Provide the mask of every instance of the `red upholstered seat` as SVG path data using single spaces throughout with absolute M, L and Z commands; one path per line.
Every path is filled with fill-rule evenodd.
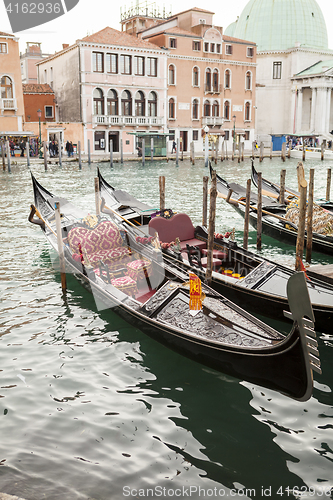
M 127 266 L 128 275 L 134 280 L 136 281 L 145 279 L 151 275 L 152 270 L 152 266 L 151 261 L 147 260 L 135 260 L 128 263 Z
M 170 243 L 179 238 L 181 247 L 181 249 L 185 249 L 187 244 L 201 248 L 206 248 L 206 243 L 195 238 L 195 229 L 189 216 L 183 213 L 179 213 L 168 219 L 161 217 L 152 218 L 149 223 L 149 235 L 154 236 L 156 231 L 158 232 L 160 241 L 163 242 Z
M 136 281 L 135 281 L 128 275 L 117 278 L 111 280 L 111 284 L 118 289 L 122 291 L 128 295 L 130 295 L 134 297 L 137 292 L 137 286 Z
M 106 264 L 113 264 L 120 261 L 124 264 L 130 260 L 130 250 L 125 246 L 119 230 L 116 225 L 109 221 L 103 221 L 96 227 L 92 229 L 83 227 L 75 227 L 70 230 L 68 236 L 68 242 L 73 253 L 79 254 L 82 252 L 84 259 L 89 261 L 88 263 L 93 265 L 102 260 Z
M 219 259 L 223 261 L 224 261 L 228 259 L 228 254 L 229 253 L 218 250 L 213 249 L 213 258 Z M 203 255 L 206 256 L 207 256 L 208 251 L 207 248 L 201 250 Z

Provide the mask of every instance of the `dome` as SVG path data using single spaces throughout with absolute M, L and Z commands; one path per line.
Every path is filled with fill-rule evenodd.
M 236 23 L 232 23 L 225 31 L 225 34 L 249 41 L 257 42 L 258 51 L 273 50 L 283 50 L 294 47 L 297 45 L 319 49 L 328 49 L 328 41 L 326 25 L 323 15 L 320 8 L 315 0 L 250 0 L 245 7 Z

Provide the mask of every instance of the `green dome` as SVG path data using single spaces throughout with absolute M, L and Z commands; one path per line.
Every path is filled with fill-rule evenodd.
M 233 36 L 240 39 L 256 42 L 259 51 L 272 50 L 283 50 L 294 47 L 297 42 L 302 46 L 320 49 L 328 49 L 328 41 L 326 25 L 323 15 L 320 8 L 315 0 L 250 0 L 245 7 L 236 23 L 232 23 L 225 31 L 226 35 Z

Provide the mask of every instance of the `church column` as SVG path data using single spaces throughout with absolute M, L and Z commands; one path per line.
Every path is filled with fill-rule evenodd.
M 315 129 L 316 112 L 317 96 L 317 88 L 312 88 L 312 92 L 311 109 L 311 113 L 310 130 L 311 134 Z
M 315 126 L 315 133 L 318 134 L 323 133 L 325 129 L 326 117 L 326 105 L 327 93 L 326 88 L 320 87 L 318 89 L 317 98 L 318 96 L 317 103 L 317 108 Z
M 302 131 L 302 117 L 303 97 L 303 90 L 302 88 L 297 91 L 297 112 L 296 127 L 296 131 L 297 133 L 301 133 Z
M 290 129 L 294 134 L 296 131 L 296 123 L 297 97 L 297 92 L 295 88 L 292 89 L 291 105 L 290 110 L 291 108 L 291 116 L 290 114 L 291 125 Z
M 330 124 L 331 106 L 331 88 L 327 88 L 326 109 L 326 119 L 324 132 L 327 133 L 331 132 L 330 131 Z

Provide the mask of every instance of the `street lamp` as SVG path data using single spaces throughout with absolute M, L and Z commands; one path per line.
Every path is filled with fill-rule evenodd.
M 236 140 L 235 127 L 236 118 L 236 115 L 233 115 L 233 118 L 232 116 L 234 125 L 233 129 L 234 133 L 234 136 L 233 140 L 235 144 Z
M 203 130 L 204 130 L 205 134 L 205 167 L 208 167 L 208 158 L 209 154 L 208 147 L 208 137 L 209 127 L 206 125 Z
M 41 117 L 42 113 L 40 109 L 37 110 L 37 115 L 39 119 L 39 156 L 40 160 L 42 158 L 41 141 Z

